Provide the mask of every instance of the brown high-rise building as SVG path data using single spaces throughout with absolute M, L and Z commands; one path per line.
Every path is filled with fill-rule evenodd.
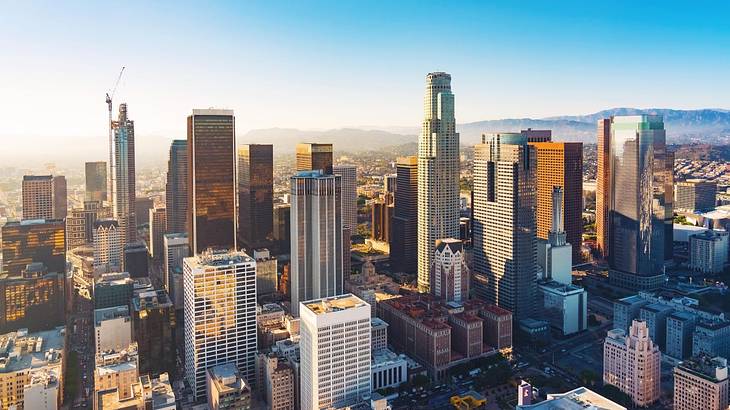
M 48 272 L 54 272 L 65 273 L 66 258 L 65 225 L 63 219 L 36 220 L 16 222 L 9 222 L 2 227 L 3 272 L 12 275 L 20 275 L 29 263 L 40 262 L 44 263 L 47 268 Z
M 66 217 L 67 213 L 67 191 L 66 180 L 64 176 L 57 176 L 47 175 L 39 176 L 27 175 L 23 177 L 22 186 L 22 215 L 24 220 L 35 219 L 61 219 Z
M 185 233 L 189 232 L 188 221 L 188 165 L 187 140 L 174 140 L 170 146 L 169 155 L 166 187 L 167 233 Z
M 521 134 L 527 137 L 528 143 L 543 142 L 552 142 L 552 130 L 533 130 L 531 127 L 526 130 L 521 130 Z
M 239 219 L 238 231 L 240 246 L 246 246 L 251 252 L 254 248 L 265 246 L 273 239 L 273 144 L 250 144 L 239 147 L 238 156 Z
M 537 168 L 536 172 L 537 182 L 537 238 L 548 239 L 548 235 L 552 222 L 552 195 L 553 187 L 560 186 L 563 190 L 563 218 L 567 242 L 572 245 L 572 263 L 577 264 L 581 262 L 582 227 L 582 142 L 538 142 L 530 144 L 535 147 L 537 158 Z
M 208 248 L 221 249 L 229 249 L 236 248 L 236 224 L 237 218 L 235 176 L 235 118 L 232 110 L 210 109 L 194 109 L 192 115 L 188 116 L 188 190 L 189 240 L 192 253 L 197 255 Z
M 321 170 L 326 174 L 332 174 L 333 170 L 333 148 L 332 144 L 316 143 L 298 143 L 296 149 L 296 171 Z
M 609 226 L 610 182 L 609 152 L 611 135 L 611 119 L 600 119 L 597 125 L 597 174 L 596 197 L 596 239 L 598 250 L 603 258 L 607 258 L 609 250 Z
M 417 269 L 417 236 L 418 210 L 417 206 L 418 196 L 418 161 L 416 156 L 398 158 L 396 166 L 397 171 L 396 180 L 395 202 L 393 212 L 393 217 L 391 222 L 390 247 L 391 254 L 390 261 L 396 271 L 415 273 Z
M 385 242 L 390 243 L 391 239 L 391 224 L 394 212 L 393 197 L 393 193 L 385 193 L 381 198 L 377 200 L 372 204 L 371 215 L 371 235 L 373 239 Z

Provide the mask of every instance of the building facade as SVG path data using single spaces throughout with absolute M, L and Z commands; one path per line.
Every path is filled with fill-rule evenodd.
M 107 182 L 107 163 L 103 161 L 96 162 L 85 162 L 85 201 L 96 201 L 100 202 L 107 201 L 107 191 L 108 187 Z
M 219 251 L 206 253 L 184 259 L 184 328 L 185 376 L 197 400 L 204 397 L 206 390 L 206 369 L 216 365 L 231 362 L 236 364 L 242 375 L 247 381 L 252 382 L 255 376 L 256 332 L 256 283 L 255 278 L 256 262 L 243 252 L 227 252 Z
M 357 168 L 353 165 L 340 164 L 333 167 L 333 174 L 341 176 L 342 209 L 342 220 L 343 228 L 349 228 L 351 232 L 355 232 L 357 225 L 357 219 L 358 209 L 357 202 L 358 198 L 357 193 Z
M 604 343 L 604 353 L 603 380 L 605 384 L 611 384 L 631 397 L 634 404 L 640 407 L 648 406 L 660 398 L 660 378 L 661 354 L 657 345 L 651 340 L 645 322 L 635 320 L 630 327 L 628 334 L 621 329 L 616 329 L 609 331 Z
M 687 179 L 689 180 L 677 182 L 675 186 L 675 201 L 674 206 L 676 210 L 686 212 L 705 212 L 714 209 L 716 204 L 717 186 L 717 182 L 700 179 Z
M 189 181 L 188 174 L 189 167 L 188 160 L 188 146 L 186 140 L 173 140 L 170 147 L 169 153 L 165 195 L 167 215 L 167 222 L 166 233 L 189 233 L 188 218 L 188 185 Z
M 113 122 L 114 142 L 114 187 L 112 200 L 114 209 L 114 218 L 118 221 L 122 236 L 122 244 L 126 244 L 136 240 L 137 224 L 135 204 L 136 200 L 136 173 L 135 150 L 134 122 L 128 118 L 127 105 L 123 102 L 119 107 L 118 120 Z
M 27 175 L 23 177 L 22 186 L 22 212 L 23 220 L 48 219 L 64 219 L 67 215 L 67 186 L 65 177 L 49 175 L 39 176 Z
M 9 222 L 2 226 L 2 248 L 3 262 L 2 271 L 11 275 L 20 275 L 25 270 L 27 265 L 36 262 L 44 263 L 48 271 L 64 274 L 66 266 L 66 244 L 65 225 L 63 219 L 51 219 L 47 220 L 26 220 L 18 222 Z
M 250 252 L 256 247 L 267 246 L 273 238 L 273 144 L 247 144 L 238 149 L 238 187 L 239 197 L 238 230 L 240 246 L 245 246 Z
M 343 268 L 343 236 L 341 206 L 340 175 L 325 175 L 319 171 L 302 171 L 291 178 L 291 269 L 290 273 L 291 283 L 291 308 L 294 316 L 298 316 L 299 302 L 342 294 L 344 285 Z
M 178 321 L 174 306 L 167 293 L 163 290 L 154 290 L 138 293 L 131 301 L 132 334 L 137 345 L 140 359 L 140 371 L 144 374 L 176 373 L 176 345 L 174 336 Z
M 435 252 L 432 265 L 430 281 L 431 287 L 431 293 L 443 300 L 449 302 L 461 302 L 467 300 L 469 293 L 470 273 L 464 257 L 464 248 L 460 239 L 449 239 L 437 240 Z
M 436 240 L 444 238 L 457 238 L 459 234 L 459 178 L 460 172 L 459 135 L 456 131 L 454 112 L 454 96 L 451 91 L 451 75 L 441 72 L 427 74 L 424 101 L 424 118 L 418 144 L 418 210 L 417 214 L 418 244 L 417 273 L 419 292 L 429 292 L 430 269 Z
M 565 284 L 554 281 L 541 281 L 538 285 L 538 289 L 542 299 L 541 314 L 539 316 L 548 321 L 553 328 L 557 329 L 564 335 L 568 335 L 582 331 L 587 328 L 587 315 L 588 295 L 584 288 L 569 284 Z
M 235 174 L 236 163 L 235 130 L 235 118 L 232 110 L 206 109 L 194 109 L 192 114 L 187 118 L 188 168 L 188 222 L 190 246 L 192 255 L 199 254 L 209 248 L 228 250 L 237 248 L 237 236 L 236 232 L 237 218 Z
M 357 403 L 363 396 L 371 394 L 371 349 L 370 306 L 360 299 L 350 294 L 300 302 L 301 328 L 300 351 L 301 358 L 300 383 L 301 409 L 340 407 Z
M 730 233 L 726 231 L 707 230 L 701 233 L 694 234 L 689 236 L 689 267 L 698 272 L 708 274 L 717 274 L 722 272 L 727 264 L 730 245 Z
M 417 273 L 418 235 L 418 157 L 412 156 L 410 157 L 399 157 L 396 162 L 396 186 L 400 188 L 395 191 L 395 201 L 391 226 L 390 247 L 391 264 L 395 270 L 408 273 Z
M 322 143 L 301 143 L 296 145 L 296 162 L 295 164 L 297 172 L 319 170 L 324 174 L 329 175 L 333 173 L 333 148 L 332 144 Z
M 9 332 L 24 328 L 33 331 L 49 330 L 65 324 L 66 302 L 66 295 L 67 289 L 65 272 L 49 272 L 44 263 L 36 262 L 27 265 L 21 274 L 0 274 L 0 332 Z
M 174 233 L 165 235 L 163 239 L 164 258 L 165 262 L 164 267 L 164 286 L 177 309 L 183 309 L 183 259 L 189 256 L 189 248 L 188 235 L 184 233 Z
M 162 262 L 163 258 L 163 241 L 167 228 L 167 215 L 166 208 L 158 207 L 149 210 L 149 233 L 150 237 L 149 244 L 149 253 L 151 258 L 158 263 Z
M 474 170 L 473 283 L 477 297 L 512 311 L 515 321 L 530 317 L 534 312 L 537 290 L 536 280 L 538 271 L 535 226 L 535 208 L 536 204 L 534 148 L 527 144 L 527 139 L 521 133 L 483 135 L 483 143 L 475 146 Z
M 106 352 L 115 351 L 119 352 L 127 348 L 133 342 L 132 325 L 128 302 L 127 304 L 118 306 L 98 309 L 94 309 L 94 321 L 95 349 L 96 355 L 100 355 Z
M 719 357 L 711 358 L 707 356 L 699 356 L 682 362 L 674 368 L 674 410 L 693 410 L 697 409 L 716 410 L 724 410 L 728 408 L 728 374 L 727 359 Z
M 95 222 L 94 235 L 94 270 L 100 272 L 108 273 L 109 272 L 116 272 L 120 270 L 122 266 L 123 256 L 123 232 L 117 221 L 113 219 L 105 219 Z

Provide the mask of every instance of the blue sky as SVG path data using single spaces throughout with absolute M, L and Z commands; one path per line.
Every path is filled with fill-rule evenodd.
M 342 1 L 135 2 L 5 2 L 0 20 L 0 138 L 12 136 L 70 137 L 106 135 L 104 93 L 112 86 L 121 65 L 128 66 L 115 102 L 127 101 L 139 134 L 184 138 L 185 118 L 193 107 L 223 107 L 235 109 L 239 131 L 268 127 L 327 128 L 346 126 L 420 126 L 424 77 L 428 71 L 442 70 L 452 73 L 458 121 L 589 113 L 616 106 L 682 108 L 730 107 L 730 2 L 592 2 Z

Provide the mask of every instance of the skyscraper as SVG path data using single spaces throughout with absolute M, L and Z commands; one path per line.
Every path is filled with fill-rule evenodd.
M 538 264 L 542 269 L 542 278 L 548 280 L 553 280 L 562 284 L 570 285 L 572 282 L 571 244 L 566 241 L 566 234 L 564 227 L 562 205 L 564 201 L 563 196 L 563 188 L 559 186 L 555 186 L 552 190 L 552 213 L 551 218 L 552 222 L 546 239 L 539 238 L 537 248 Z
M 64 271 L 49 272 L 45 264 L 41 262 L 27 264 L 20 274 L 3 275 L 0 280 L 0 332 L 4 333 L 26 328 L 31 331 L 48 330 L 65 325 L 65 312 L 66 276 Z
M 291 178 L 291 308 L 294 315 L 298 316 L 299 302 L 343 294 L 344 285 L 342 251 L 343 237 L 341 206 L 341 177 L 337 175 L 328 175 L 318 171 L 301 171 Z
M 136 187 L 135 145 L 134 122 L 127 117 L 127 104 L 123 103 L 119 105 L 118 121 L 113 122 L 114 136 L 115 175 L 113 204 L 114 208 L 114 216 L 117 221 L 122 232 L 122 244 L 130 243 L 136 240 L 137 223 L 135 213 Z
M 150 237 L 149 246 L 149 255 L 157 262 L 161 262 L 163 257 L 163 241 L 166 230 L 166 217 L 167 215 L 166 208 L 161 207 L 157 207 L 149 210 L 149 233 Z
M 320 143 L 299 143 L 296 147 L 296 171 L 322 170 L 324 174 L 332 174 L 333 166 L 333 148 L 332 144 Z
M 609 250 L 609 231 L 610 227 L 609 220 L 609 207 L 611 190 L 609 158 L 611 135 L 611 119 L 598 120 L 597 127 L 597 168 L 596 191 L 596 243 L 598 251 L 603 258 L 607 258 Z
M 240 246 L 246 246 L 251 252 L 254 248 L 268 245 L 273 238 L 273 144 L 249 144 L 238 148 L 238 182 L 239 198 L 238 229 Z
M 567 242 L 572 245 L 572 263 L 577 264 L 581 262 L 583 194 L 582 189 L 582 142 L 538 142 L 531 144 L 535 147 L 537 158 L 536 178 L 537 182 L 537 234 L 538 238 L 547 240 L 552 221 L 552 192 L 554 187 L 561 187 L 563 191 L 562 216 Z
M 605 384 L 611 384 L 631 397 L 634 404 L 640 407 L 648 406 L 660 398 L 660 378 L 661 356 L 658 345 L 653 342 L 649 336 L 649 329 L 644 321 L 634 320 L 627 335 L 623 329 L 616 329 L 609 331 L 604 343 L 603 380 Z
M 536 202 L 535 181 L 535 161 L 534 148 L 528 145 L 526 137 L 518 133 L 482 135 L 483 143 L 475 145 L 474 174 L 473 278 L 475 290 L 478 297 L 511 311 L 516 321 L 528 318 L 534 313 L 534 303 L 537 295 L 536 280 L 538 269 L 536 254 L 535 213 Z
M 188 163 L 187 140 L 173 140 L 169 152 L 166 189 L 167 233 L 185 233 L 189 232 L 188 221 Z
M 176 309 L 182 309 L 183 305 L 183 259 L 190 256 L 188 237 L 186 233 L 165 234 L 163 241 L 164 253 L 164 275 L 163 279 L 164 285 L 174 304 Z
M 351 233 L 355 231 L 357 227 L 357 183 L 356 179 L 357 169 L 355 165 L 337 165 L 333 167 L 333 173 L 341 176 L 342 208 L 342 221 L 343 227 L 350 228 Z M 344 239 L 349 240 L 349 238 Z
M 256 262 L 243 252 L 206 251 L 202 254 L 184 259 L 184 326 L 185 376 L 197 400 L 204 397 L 206 390 L 206 369 L 221 364 L 230 362 L 235 363 L 245 379 L 251 383 L 255 382 L 255 356 L 257 348 L 256 329 L 256 284 L 255 280 Z
M 64 219 L 67 215 L 67 190 L 66 181 L 64 176 L 43 175 L 42 176 L 27 175 L 23 177 L 22 186 L 22 205 L 23 219 Z
M 97 162 L 85 162 L 85 201 L 107 201 L 107 164 L 103 161 L 99 161 Z
M 693 410 L 697 409 L 718 410 L 724 410 L 728 408 L 728 374 L 727 359 L 720 357 L 711 358 L 705 355 L 701 355 L 688 360 L 683 361 L 674 368 L 674 410 Z
M 94 225 L 93 243 L 94 249 L 94 270 L 103 273 L 120 271 L 123 260 L 123 251 L 124 247 L 123 240 L 123 233 L 117 221 L 113 219 L 104 219 L 102 220 L 97 220 Z
M 66 259 L 65 225 L 63 220 L 59 219 L 40 220 L 34 219 L 17 222 L 8 222 L 2 228 L 2 235 L 3 273 L 14 275 L 20 275 L 29 263 L 40 262 L 44 263 L 49 272 L 65 273 Z
M 189 237 L 192 254 L 197 254 L 209 248 L 222 249 L 237 248 L 236 235 L 237 210 L 236 205 L 235 166 L 236 155 L 235 146 L 235 118 L 232 110 L 208 109 L 194 109 L 192 115 L 188 116 L 188 186 L 189 206 L 188 213 L 190 220 L 189 225 Z
M 351 294 L 301 302 L 301 336 L 300 345 L 301 367 L 300 385 L 301 409 L 340 408 L 355 404 L 371 393 L 371 335 L 370 306 L 362 300 Z
M 443 238 L 459 238 L 459 136 L 455 128 L 454 105 L 454 96 L 451 91 L 451 76 L 443 72 L 434 72 L 426 75 L 426 88 L 424 102 L 424 119 L 418 145 L 418 285 L 420 292 L 429 292 L 429 280 L 431 263 L 436 240 Z
M 418 204 L 418 158 L 414 156 L 398 158 L 396 164 L 397 175 L 396 180 L 395 202 L 391 227 L 390 259 L 394 270 L 409 273 L 416 273 L 417 267 Z
M 605 169 L 599 169 L 599 187 L 609 192 L 596 193 L 603 201 L 597 201 L 597 210 L 603 208 L 601 212 L 609 214 L 607 220 L 605 215 L 596 215 L 603 218 L 603 223 L 608 223 L 608 244 L 609 278 L 614 285 L 636 290 L 655 289 L 663 284 L 665 279 L 663 272 L 665 260 L 671 258 L 672 249 L 673 185 L 673 154 L 667 152 L 663 119 L 657 115 L 613 116 L 607 126 L 605 121 L 599 123 L 599 143 L 609 141 L 608 151 L 599 144 L 599 162 L 608 168 L 608 177 L 606 182 Z M 606 225 L 598 235 L 606 237 Z M 606 127 L 611 135 L 606 138 Z

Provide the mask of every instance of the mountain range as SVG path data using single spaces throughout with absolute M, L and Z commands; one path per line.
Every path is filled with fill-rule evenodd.
M 614 108 L 587 115 L 561 116 L 536 119 L 524 118 L 489 120 L 457 124 L 463 146 L 479 143 L 482 132 L 510 132 L 528 128 L 539 129 L 552 129 L 555 141 L 578 141 L 586 143 L 595 143 L 596 121 L 615 115 L 659 114 L 664 116 L 668 143 L 681 144 L 689 143 L 722 144 L 730 143 L 730 110 L 718 109 L 684 110 L 662 109 Z M 239 141 L 245 141 L 251 143 L 274 143 L 278 153 L 290 152 L 298 142 L 313 141 L 335 144 L 335 150 L 352 152 L 383 148 L 417 141 L 419 127 L 388 127 L 364 126 L 320 131 L 314 131 L 291 129 L 260 129 L 252 130 L 238 137 Z

